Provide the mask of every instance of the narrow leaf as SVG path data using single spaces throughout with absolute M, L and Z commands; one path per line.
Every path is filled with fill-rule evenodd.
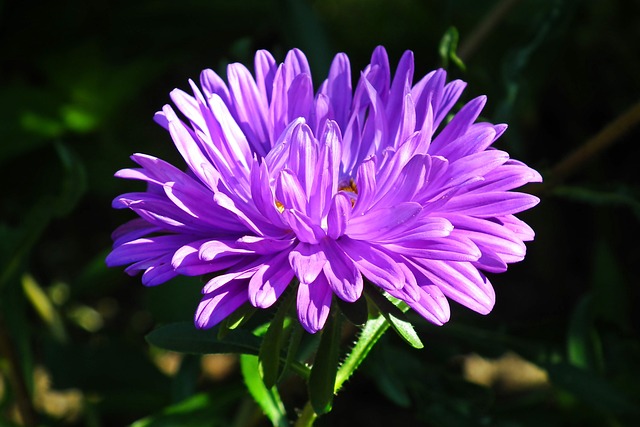
M 397 305 L 390 301 L 383 295 L 375 290 L 369 289 L 365 289 L 366 297 L 370 299 L 373 304 L 377 306 L 381 313 L 398 335 L 414 348 L 420 349 L 424 346 L 414 329 L 412 325 L 407 319 L 403 312 L 409 308 L 403 303 L 397 300 Z
M 261 342 L 260 338 L 255 336 L 247 331 L 239 329 L 231 331 L 222 339 L 217 338 L 217 327 L 210 330 L 198 330 L 191 322 L 180 322 L 162 326 L 149 333 L 146 337 L 147 342 L 157 347 L 173 351 L 184 353 L 202 354 L 225 353 L 258 354 Z
M 287 371 L 295 366 L 301 366 L 296 360 L 297 355 L 299 346 L 302 339 L 303 333 L 304 330 L 299 322 L 293 321 L 290 327 L 291 329 L 285 363 L 280 375 L 279 382 Z M 306 380 L 308 379 L 308 371 L 307 375 L 302 377 Z
M 593 299 L 591 293 L 587 293 L 576 306 L 571 316 L 567 338 L 567 352 L 569 360 L 574 366 L 590 370 L 595 371 L 602 367 L 602 350 L 600 340 L 597 332 L 594 326 L 592 304 Z
M 329 412 L 332 407 L 335 386 L 339 359 L 340 329 L 341 331 L 340 317 L 333 313 L 329 318 L 323 330 L 321 339 L 318 350 L 315 357 L 309 380 L 309 400 L 315 412 L 320 415 Z
M 439 52 L 442 62 L 444 68 L 447 68 L 449 61 L 455 64 L 460 70 L 465 71 L 465 65 L 456 53 L 458 44 L 459 36 L 457 29 L 452 26 L 447 29 L 440 42 L 439 48 Z
M 361 331 L 354 347 L 345 359 L 338 371 L 334 390 L 336 394 L 340 389 L 346 380 L 347 381 L 367 356 L 373 347 L 389 327 L 389 322 L 382 316 L 380 315 L 367 321 L 367 322 Z
M 42 288 L 31 275 L 25 274 L 22 278 L 22 287 L 27 298 L 50 330 L 54 338 L 61 342 L 66 342 L 67 337 L 63 321 L 53 303 Z
M 165 407 L 158 413 L 139 420 L 130 425 L 132 427 L 171 427 L 175 426 L 188 427 L 198 427 L 204 425 L 222 425 L 226 422 L 224 414 L 230 407 L 233 407 L 244 391 L 239 387 L 233 386 L 233 388 L 227 387 L 223 389 L 217 389 L 209 393 L 198 393 L 170 406 Z
M 284 325 L 286 316 L 291 306 L 293 292 L 290 292 L 288 296 L 279 306 L 263 338 L 259 353 L 259 361 L 265 386 L 269 388 L 273 387 L 276 383 L 280 375 L 280 356 L 282 351 L 284 339 Z
M 240 326 L 246 323 L 253 315 L 257 309 L 249 303 L 246 303 L 240 307 L 236 310 L 230 315 L 221 322 L 218 332 L 218 338 L 222 339 L 232 330 L 236 329 Z
M 284 406 L 278 393 L 275 387 L 269 389 L 265 386 L 263 381 L 259 372 L 258 357 L 245 354 L 240 356 L 241 370 L 245 383 L 250 393 L 258 405 L 260 406 L 264 413 L 270 420 L 274 426 L 281 427 L 288 427 L 288 422 Z

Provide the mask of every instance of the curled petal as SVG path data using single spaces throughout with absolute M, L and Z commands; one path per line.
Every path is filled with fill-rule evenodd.
M 342 238 L 338 242 L 343 251 L 351 258 L 360 272 L 366 277 L 374 283 L 384 289 L 398 289 L 403 287 L 405 282 L 405 277 L 403 272 L 397 265 L 395 260 L 382 250 L 373 245 L 347 238 Z
M 460 195 L 453 198 L 445 205 L 444 210 L 454 213 L 463 213 L 466 215 L 484 218 L 508 215 L 524 211 L 538 204 L 540 199 L 535 196 L 523 193 L 511 192 L 487 192 L 478 194 L 474 193 Z
M 327 260 L 326 256 L 319 245 L 313 245 L 306 243 L 299 243 L 298 246 L 289 253 L 289 262 L 291 267 L 300 281 L 306 283 L 310 283 L 315 280 L 322 270 Z
M 351 206 L 351 200 L 343 191 L 334 196 L 332 203 L 327 216 L 327 235 L 332 239 L 337 239 L 345 233 L 349 220 L 352 207 Z
M 414 266 L 416 270 L 424 276 L 424 278 L 437 287 L 448 297 L 469 308 L 481 314 L 486 314 L 490 312 L 494 305 L 495 301 L 495 292 L 488 279 L 469 263 L 465 262 L 451 262 L 426 260 L 420 259 Z
M 294 272 L 287 263 L 287 252 L 283 252 L 274 256 L 268 260 L 264 260 L 262 264 L 251 278 L 249 284 L 248 292 L 250 301 L 253 306 L 261 308 L 267 308 L 274 304 L 290 283 L 294 276 Z
M 351 238 L 362 240 L 370 240 L 375 241 L 379 239 L 383 239 L 387 233 L 393 233 L 399 227 L 408 222 L 415 221 L 422 208 L 419 203 L 407 202 L 391 207 L 373 210 L 364 215 L 352 217 L 347 224 L 346 233 Z
M 360 298 L 363 288 L 363 280 L 361 275 L 354 263 L 332 239 L 324 239 L 321 244 L 322 248 L 327 260 L 323 267 L 323 271 L 331 288 L 335 294 L 343 300 L 349 302 L 353 302 Z
M 329 313 L 333 294 L 324 274 L 319 274 L 314 282 L 308 284 L 303 282 L 299 283 L 297 298 L 297 307 L 298 317 L 301 324 L 307 332 L 314 334 L 323 327 L 328 317 Z
M 203 329 L 207 329 L 215 326 L 241 306 L 248 301 L 246 289 L 246 280 L 244 284 L 230 283 L 226 286 L 223 286 L 204 296 L 197 308 L 195 316 L 195 323 L 198 328 Z

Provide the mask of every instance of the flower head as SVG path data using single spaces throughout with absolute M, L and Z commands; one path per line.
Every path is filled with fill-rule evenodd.
M 179 275 L 198 276 L 217 272 L 204 286 L 194 322 L 203 329 L 214 326 L 246 302 L 260 308 L 270 307 L 297 278 L 297 313 L 302 326 L 312 334 L 324 326 L 334 296 L 350 303 L 362 297 L 364 278 L 401 301 L 435 324 L 444 324 L 450 315 L 447 297 L 479 313 L 488 313 L 494 305 L 495 293 L 484 272 L 499 273 L 525 256 L 525 242 L 534 238 L 532 229 L 513 215 L 539 203 L 535 196 L 509 191 L 524 184 L 541 180 L 539 173 L 490 145 L 507 129 L 504 124 L 475 123 L 486 101 L 485 96 L 471 100 L 445 125 L 445 120 L 466 85 L 458 80 L 447 83 L 445 70 L 432 71 L 413 85 L 414 62 L 412 52 L 406 51 L 392 76 L 386 51 L 378 46 L 353 91 L 349 57 L 339 53 L 332 62 L 328 77 L 314 94 L 308 62 L 301 50 L 291 50 L 279 66 L 268 51 L 257 51 L 254 76 L 241 64 L 228 65 L 228 84 L 211 70 L 202 71 L 199 87 L 191 81 L 192 95 L 176 89 L 170 95 L 182 118 L 167 104 L 154 120 L 167 129 L 188 167 L 186 172 L 150 155 L 136 154 L 131 157 L 140 167 L 118 171 L 116 177 L 146 181 L 148 191 L 123 194 L 113 201 L 114 208 L 131 208 L 139 217 L 119 227 L 113 234 L 114 247 L 107 259 L 109 266 L 126 265 L 129 275 L 143 271 L 142 282 L 152 287 Z

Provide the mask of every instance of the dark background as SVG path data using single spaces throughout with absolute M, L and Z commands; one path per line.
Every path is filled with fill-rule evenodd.
M 0 426 L 20 424 L 17 408 L 21 395 L 14 378 L 23 378 L 42 425 L 119 426 L 147 417 L 135 426 L 213 425 L 268 425 L 246 396 L 233 356 L 182 357 L 147 346 L 144 336 L 158 324 L 191 319 L 199 298 L 200 282 L 183 278 L 150 290 L 118 269 L 106 269 L 104 259 L 110 248 L 110 232 L 133 215 L 110 209 L 110 200 L 120 193 L 139 189 L 135 184 L 113 178 L 114 171 L 131 165 L 128 155 L 141 151 L 183 165 L 166 132 L 152 122 L 153 113 L 169 102 L 169 93 L 175 86 L 187 90 L 189 77 L 197 81 L 200 70 L 211 67 L 223 76 L 226 64 L 238 61 L 252 67 L 255 49 L 268 48 L 280 62 L 289 48 L 299 47 L 308 55 L 316 85 L 325 77 L 333 54 L 343 51 L 350 56 L 354 77 L 368 62 L 373 48 L 381 43 L 388 49 L 393 69 L 404 49 L 415 51 L 417 77 L 446 64 L 450 77 L 469 81 L 463 101 L 484 93 L 490 98 L 482 118 L 511 126 L 496 145 L 543 173 L 546 184 L 526 188 L 542 197 L 541 205 L 522 216 L 538 233 L 525 261 L 491 278 L 497 293 L 496 309 L 486 318 L 455 305 L 450 323 L 441 329 L 414 318 L 426 349 L 412 350 L 389 332 L 337 398 L 333 412 L 320 420 L 319 425 L 532 426 L 637 426 L 640 401 L 639 280 L 640 158 L 640 3 L 636 1 L 519 0 L 496 1 L 344 0 L 146 1 L 64 1 L 58 2 L 0 1 L 0 336 Z M 556 165 L 608 126 L 614 131 L 600 139 L 600 149 L 573 163 L 564 172 Z M 453 25 L 459 32 L 458 52 L 467 70 L 450 60 L 445 64 L 439 50 L 441 39 Z M 292 381 L 283 384 L 283 397 L 291 412 L 305 402 L 303 385 Z M 636 106 L 624 124 L 614 121 Z M 20 360 L 19 373 L 9 361 Z

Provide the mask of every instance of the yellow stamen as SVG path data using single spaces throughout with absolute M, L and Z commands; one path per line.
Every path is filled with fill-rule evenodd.
M 358 194 L 358 192 L 357 187 L 355 182 L 351 177 L 349 184 L 341 187 L 340 186 L 339 191 L 344 191 L 353 193 Z
M 281 213 L 284 211 L 284 205 L 280 202 L 276 200 L 275 203 L 275 205 L 280 214 Z

